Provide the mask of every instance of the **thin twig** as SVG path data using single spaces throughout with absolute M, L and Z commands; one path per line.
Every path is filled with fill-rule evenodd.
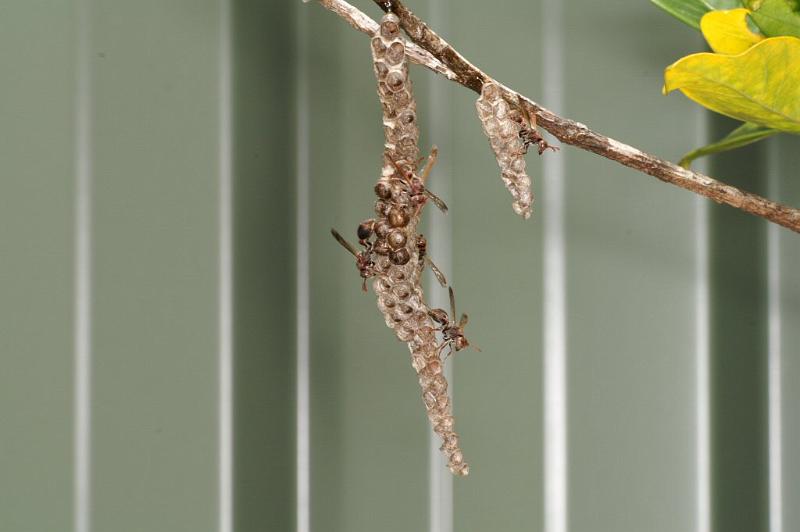
M 357 30 L 371 36 L 378 30 L 378 24 L 371 18 L 356 8 L 345 1 L 341 0 L 319 0 L 319 3 L 329 10 L 335 13 L 341 17 Z M 434 72 L 440 74 L 453 81 L 458 81 L 457 77 L 449 68 L 445 66 L 429 52 L 423 49 L 413 42 L 406 42 L 406 53 L 410 60 L 426 67 Z
M 694 172 L 593 131 L 583 124 L 562 117 L 543 107 L 531 99 L 503 85 L 473 65 L 415 15 L 399 0 L 373 0 L 383 11 L 392 11 L 399 17 L 403 28 L 411 40 L 432 57 L 415 54 L 409 58 L 480 94 L 481 88 L 485 82 L 491 81 L 499 85 L 510 102 L 518 101 L 527 107 L 527 111 L 536 117 L 536 123 L 562 142 L 594 153 L 667 182 L 765 219 L 800 233 L 800 210 L 789 207 L 723 183 L 703 174 Z M 322 5 L 338 14 L 359 30 L 372 34 L 370 28 L 377 28 L 377 24 L 365 14 L 343 0 L 319 0 Z

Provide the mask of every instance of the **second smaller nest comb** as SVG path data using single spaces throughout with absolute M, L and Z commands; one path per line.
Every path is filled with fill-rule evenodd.
M 525 219 L 531 217 L 533 197 L 530 178 L 526 172 L 526 162 L 524 156 L 527 150 L 521 134 L 524 127 L 524 119 L 520 110 L 507 102 L 497 84 L 490 82 L 483 84 L 481 94 L 476 103 L 477 112 L 484 132 L 488 138 L 500 169 L 503 182 L 513 197 L 512 209 Z

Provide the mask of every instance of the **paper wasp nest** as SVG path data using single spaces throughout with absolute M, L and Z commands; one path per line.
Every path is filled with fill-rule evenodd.
M 422 184 L 416 173 L 419 156 L 416 108 L 407 66 L 404 41 L 400 35 L 399 20 L 393 13 L 382 18 L 378 33 L 370 41 L 378 85 L 378 92 L 382 106 L 385 141 L 382 174 L 376 185 L 375 219 L 369 232 L 374 234 L 375 241 L 370 245 L 374 255 L 374 289 L 378 298 L 378 306 L 387 324 L 401 341 L 406 342 L 411 352 L 412 365 L 418 375 L 427 414 L 434 430 L 443 440 L 442 450 L 447 457 L 449 469 L 456 475 L 467 475 L 469 470 L 459 446 L 458 436 L 453 430 L 454 423 L 434 324 L 429 315 L 429 308 L 424 300 L 421 284 L 424 263 L 420 254 L 423 239 L 416 229 L 424 204 L 420 188 Z
M 520 134 L 523 129 L 523 118 L 519 109 L 510 105 L 503 97 L 499 87 L 494 83 L 488 82 L 483 85 L 481 94 L 476 103 L 477 112 L 484 132 L 487 136 L 501 171 L 502 180 L 513 197 L 512 210 L 526 219 L 531 216 L 533 196 L 531 190 L 531 181 L 526 172 L 526 162 L 524 158 L 526 147 Z

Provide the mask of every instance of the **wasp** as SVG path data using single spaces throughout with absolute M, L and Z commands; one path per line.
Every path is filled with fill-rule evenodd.
M 546 140 L 541 136 L 535 128 L 531 128 L 527 126 L 524 126 L 519 132 L 519 137 L 523 143 L 523 153 L 527 153 L 529 147 L 535 144 L 537 145 L 537 151 L 540 156 L 548 149 L 555 151 L 558 151 L 559 148 L 548 144 Z
M 439 355 L 443 351 L 445 347 L 449 347 L 449 351 L 445 358 L 449 357 L 454 351 L 456 352 L 471 346 L 464 334 L 464 328 L 468 322 L 468 315 L 462 313 L 458 322 L 451 321 L 446 311 L 442 309 L 431 309 L 428 313 L 432 320 L 433 320 L 441 326 L 436 330 L 442 331 L 443 341 L 439 348 Z M 456 315 L 455 304 L 455 300 L 453 288 L 449 286 L 449 295 L 451 314 L 454 320 Z M 475 350 L 480 351 L 477 347 L 472 346 Z
M 447 213 L 448 208 L 445 202 L 430 190 L 426 188 L 425 184 L 430 172 L 438 157 L 438 148 L 434 145 L 423 169 L 417 174 L 409 170 L 403 170 L 394 160 L 390 160 L 391 164 L 395 167 L 399 175 L 403 176 L 410 187 L 409 196 L 410 202 L 416 207 L 420 208 L 429 200 L 433 202 L 443 213 Z
M 519 137 L 523 144 L 523 154 L 527 153 L 529 147 L 533 145 L 537 145 L 537 151 L 540 156 L 548 149 L 558 151 L 559 148 L 548 144 L 546 140 L 540 135 L 537 129 L 536 115 L 529 113 L 521 98 L 518 98 L 518 106 L 525 115 L 526 120 L 523 120 L 521 115 L 517 112 L 511 113 L 511 118 L 520 124 L 521 128 L 519 132 Z
M 362 278 L 362 289 L 365 293 L 367 290 L 366 283 L 367 279 L 375 275 L 375 265 L 372 259 L 372 247 L 371 243 L 364 241 L 366 249 L 364 251 L 358 252 L 348 241 L 343 238 L 339 232 L 332 228 L 331 233 L 336 240 L 340 244 L 355 257 L 356 265 Z

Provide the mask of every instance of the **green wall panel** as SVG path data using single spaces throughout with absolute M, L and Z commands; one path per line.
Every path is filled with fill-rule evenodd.
M 711 213 L 712 230 L 711 251 L 711 292 L 714 303 L 711 323 L 712 345 L 712 480 L 714 521 L 721 531 L 769 531 L 768 498 L 768 393 L 767 370 L 768 349 L 767 280 L 767 233 L 764 221 L 734 210 L 713 206 Z M 763 194 L 768 190 L 767 143 L 762 143 L 738 152 L 717 157 L 711 166 L 714 174 L 737 186 Z M 730 130 L 733 121 L 714 119 L 712 130 L 715 139 Z
M 264 2 L 260 0 L 240 0 L 232 4 L 233 71 L 234 269 L 234 530 L 243 532 L 267 530 L 292 530 L 294 521 L 295 479 L 294 445 L 295 431 L 293 400 L 295 358 L 294 235 L 294 122 L 295 118 L 294 75 L 294 8 L 289 2 Z
M 92 4 L 93 184 L 93 278 L 92 520 L 95 530 L 214 531 L 217 526 L 218 423 L 217 402 L 218 361 L 219 145 L 220 8 L 217 0 L 198 2 L 104 2 Z
M 781 459 L 780 464 L 782 495 L 779 507 L 782 511 L 783 529 L 787 531 L 800 528 L 800 509 L 797 503 L 800 499 L 800 451 L 800 388 L 797 384 L 800 380 L 800 330 L 797 326 L 800 321 L 800 277 L 797 266 L 800 262 L 800 243 L 796 234 L 783 229 L 771 230 L 775 239 L 778 263 L 772 268 L 777 274 L 775 306 L 780 322 L 777 331 L 773 328 L 778 347 L 776 351 L 780 359 L 780 373 L 778 377 L 782 391 L 778 398 L 781 409 Z M 783 203 L 800 206 L 800 181 L 797 168 L 800 168 L 800 143 L 796 137 L 783 136 L 773 140 L 773 150 L 769 152 L 769 165 L 774 174 L 772 190 Z
M 76 44 L 74 3 L 34 1 L 0 3 L 0 68 L 4 73 L 0 88 L 0 243 L 0 424 L 0 530 L 21 532 L 68 529 L 72 522 L 73 480 L 73 435 L 72 431 L 73 379 L 73 358 L 74 200 L 75 196 L 74 123 Z M 38 39 L 30 38 L 31 28 L 37 28 Z

